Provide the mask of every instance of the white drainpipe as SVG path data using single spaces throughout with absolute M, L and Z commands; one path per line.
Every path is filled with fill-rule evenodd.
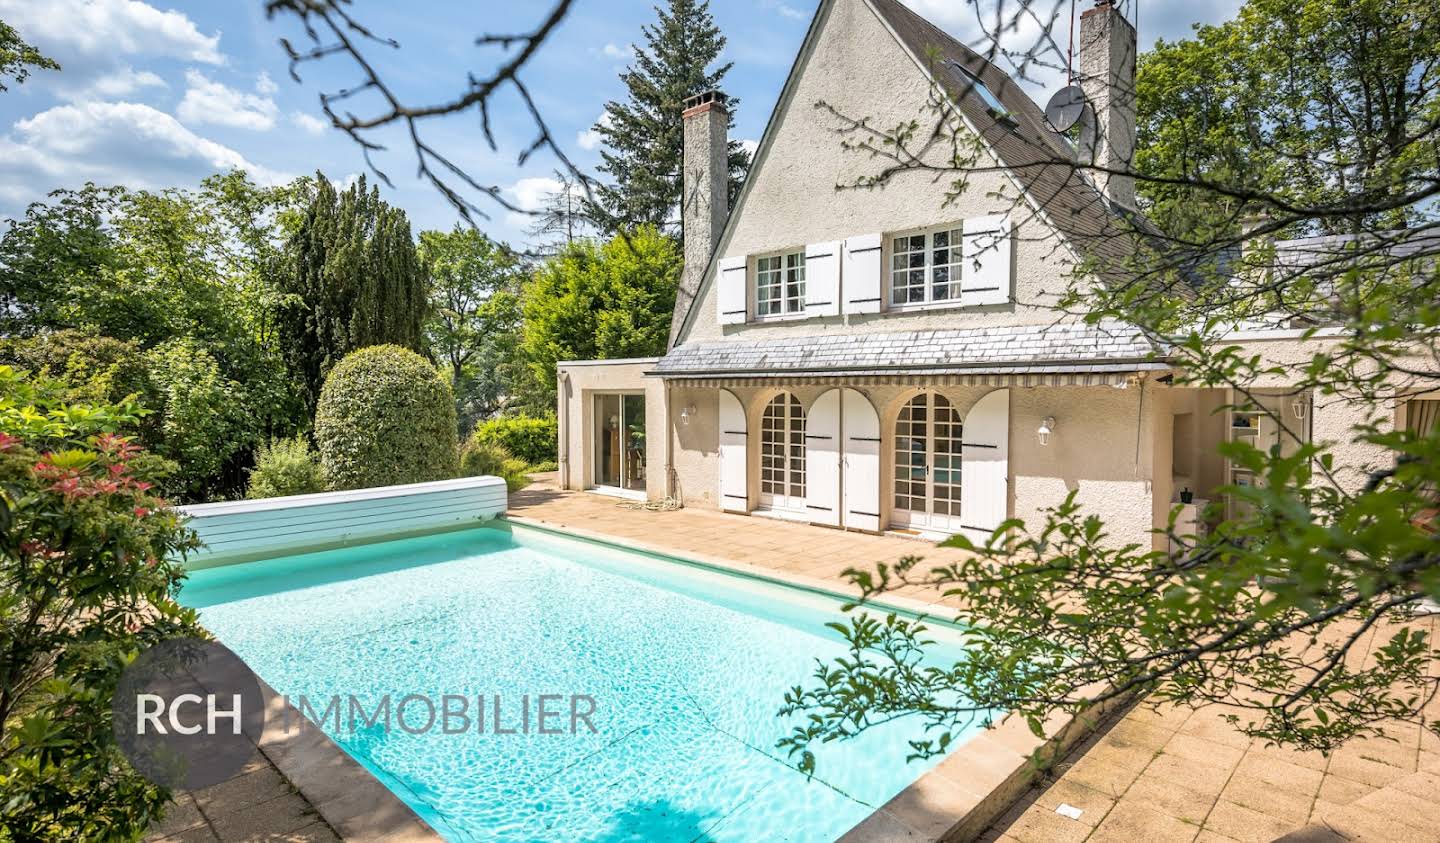
M 569 424 L 569 394 L 568 390 L 569 378 L 569 373 L 562 370 L 558 375 L 557 390 L 559 394 L 559 415 L 557 421 L 557 437 L 558 443 L 557 456 L 558 470 L 561 489 L 570 489 L 569 452 L 568 428 Z

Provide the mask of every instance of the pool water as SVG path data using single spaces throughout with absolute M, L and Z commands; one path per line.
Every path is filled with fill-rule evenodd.
M 361 699 L 361 720 L 325 719 L 324 730 L 444 836 L 456 841 L 828 841 L 840 836 L 937 762 L 904 760 L 919 721 L 901 721 L 819 749 L 817 776 L 807 780 L 775 745 L 793 723 L 777 716 L 786 688 L 809 683 L 816 659 L 832 660 L 846 652 L 841 638 L 823 624 L 843 618 L 839 602 L 831 597 L 519 527 L 512 530 L 484 528 L 191 572 L 180 601 L 199 610 L 203 623 L 280 693 L 310 700 L 317 719 L 331 695 Z M 472 728 L 461 735 L 425 730 L 427 709 L 417 702 L 407 704 L 406 721 L 417 733 L 365 724 L 385 694 L 395 702 L 411 694 L 467 696 Z M 549 732 L 540 735 L 535 720 L 539 694 L 551 694 Z M 931 658 L 954 661 L 959 647 L 942 639 Z M 484 732 L 474 728 L 476 696 L 484 694 Z M 491 705 L 500 697 L 502 726 L 515 734 L 497 734 Z M 588 714 L 595 732 L 571 718 L 571 705 Z M 522 697 L 528 697 L 529 732 L 520 733 Z

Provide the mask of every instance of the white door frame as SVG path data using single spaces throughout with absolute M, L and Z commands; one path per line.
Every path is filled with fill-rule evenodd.
M 962 417 L 951 400 L 933 389 L 925 389 L 905 399 L 892 423 L 892 450 L 894 469 L 891 485 L 891 524 L 896 527 L 948 535 L 956 532 L 962 527 L 960 514 Z M 912 509 L 900 504 L 899 483 L 915 484 L 913 470 L 908 480 L 899 477 L 904 466 L 899 459 L 901 439 L 920 440 L 923 450 L 907 449 L 909 455 L 923 454 L 923 497 L 907 494 L 903 497 L 923 504 L 923 510 Z M 914 423 L 906 417 L 912 403 L 921 396 L 926 397 L 923 437 L 901 436 L 899 428 L 902 422 Z M 943 488 L 949 495 L 943 502 L 950 513 L 937 513 L 936 488 Z M 937 419 L 937 398 L 944 401 L 947 418 L 942 421 Z M 939 455 L 935 444 L 941 440 L 947 444 L 946 454 Z M 937 430 L 942 424 L 948 428 L 944 437 L 937 436 Z M 938 480 L 943 474 L 944 482 Z
M 622 428 L 621 450 L 620 486 L 600 483 L 602 451 L 597 445 L 596 436 L 601 427 L 601 421 L 595 413 L 597 399 L 612 396 L 619 397 L 619 420 L 623 429 L 625 418 L 625 399 L 638 397 L 641 401 L 642 419 L 646 412 L 645 401 L 646 395 L 644 390 L 596 390 L 589 393 L 589 411 L 591 418 L 591 424 L 589 429 L 590 445 L 592 450 L 591 469 L 592 473 L 590 491 L 613 496 L 642 500 L 647 497 L 646 489 L 634 489 L 625 487 L 625 433 Z
M 768 399 L 761 408 L 758 436 L 759 496 L 759 509 L 803 515 L 807 512 L 806 501 L 808 448 L 805 437 L 806 427 L 806 415 L 797 395 L 788 391 L 781 391 Z M 779 442 L 766 442 L 766 435 L 774 430 L 767 427 L 767 421 L 774 418 L 768 412 L 777 399 L 783 399 L 785 408 Z M 767 459 L 778 455 L 768 450 L 779 447 L 779 463 L 769 468 L 773 475 L 767 478 Z M 800 491 L 795 495 L 797 480 Z

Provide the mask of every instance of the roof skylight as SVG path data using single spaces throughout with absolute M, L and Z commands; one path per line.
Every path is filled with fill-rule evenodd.
M 1008 115 L 1009 111 L 992 91 L 980 78 L 954 60 L 946 62 L 946 66 L 953 72 L 962 79 L 968 89 L 978 95 L 995 117 L 1003 117 Z

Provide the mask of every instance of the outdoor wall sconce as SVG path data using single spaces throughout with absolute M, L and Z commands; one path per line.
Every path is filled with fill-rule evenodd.
M 1042 447 L 1048 445 L 1050 438 L 1056 427 L 1056 419 L 1052 416 L 1047 416 L 1042 422 L 1037 431 L 1038 444 Z
M 1291 402 L 1291 410 L 1293 415 L 1296 420 L 1304 420 L 1307 410 L 1307 401 L 1302 397 L 1296 399 Z
M 682 408 L 680 412 L 680 421 L 683 426 L 689 426 L 691 419 L 697 412 L 695 405 L 691 404 Z

